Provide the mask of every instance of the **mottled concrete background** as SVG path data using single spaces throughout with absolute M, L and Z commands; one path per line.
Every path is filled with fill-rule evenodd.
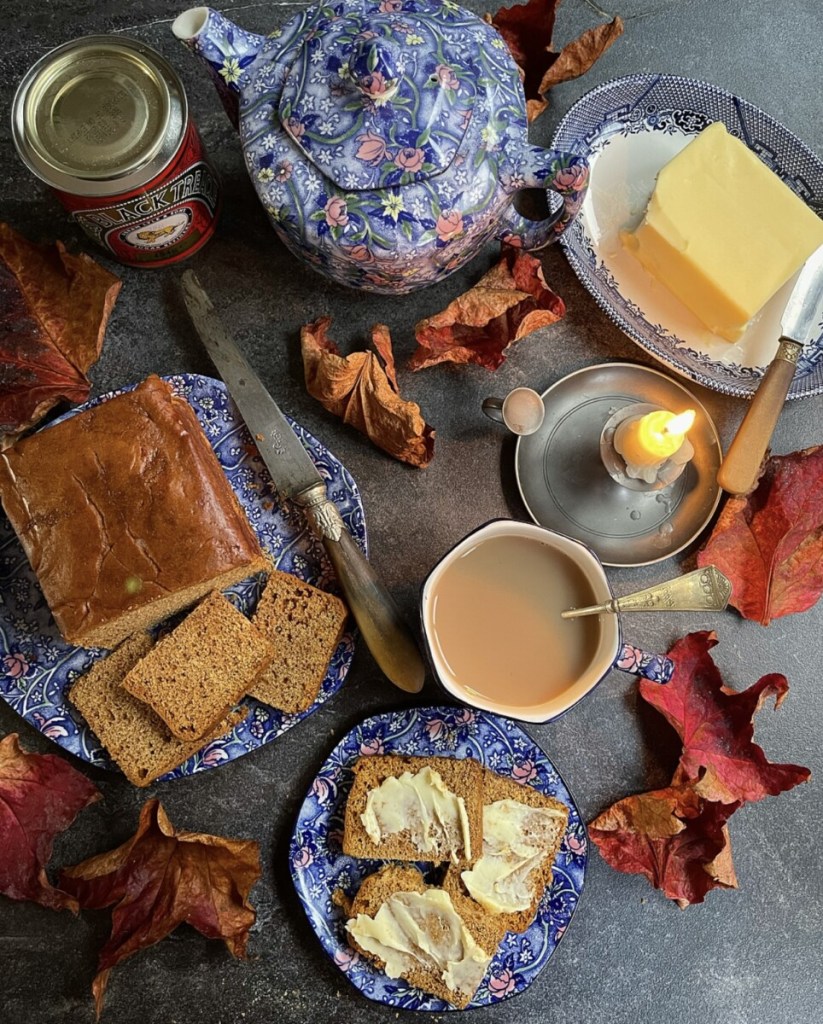
M 170 34 L 175 7 L 159 0 L 30 4 L 1 0 L 5 41 L 0 59 L 0 216 L 35 239 L 88 245 L 16 159 L 7 125 L 12 90 L 29 65 L 50 48 L 80 34 L 120 32 L 138 36 L 169 57 L 184 79 L 200 130 L 225 179 L 226 207 L 218 237 L 191 262 L 277 400 L 344 460 L 363 492 L 375 564 L 412 620 L 419 582 L 438 557 L 469 529 L 496 515 L 525 516 L 512 477 L 513 446 L 478 413 L 481 397 L 526 383 L 540 390 L 574 369 L 618 357 L 650 362 L 602 315 L 556 248 L 545 255 L 546 278 L 569 303 L 565 320 L 519 344 L 495 376 L 478 367 L 400 373 L 400 386 L 437 428 L 437 457 L 425 473 L 396 464 L 323 411 L 304 391 L 298 343 L 299 325 L 324 313 L 335 316 L 334 338 L 344 347 L 359 343 L 373 321 L 390 323 L 400 366 L 413 349 L 413 323 L 444 306 L 491 263 L 491 248 L 460 274 L 427 291 L 390 301 L 337 288 L 297 265 L 274 238 L 246 177 L 235 138 L 203 70 Z M 745 809 L 731 823 L 740 891 L 711 893 L 704 905 L 681 912 L 638 877 L 614 873 L 593 850 L 580 910 L 551 963 L 527 993 L 494 1009 L 466 1013 L 466 1021 L 532 1024 L 547 1021 L 691 1024 L 810 1024 L 820 1020 L 823 809 L 819 780 Z M 399 1016 L 362 998 L 322 953 L 293 891 L 286 864 L 287 841 L 297 806 L 320 762 L 339 737 L 367 713 L 403 705 L 360 644 L 347 685 L 331 703 L 275 743 L 221 770 L 139 792 L 117 776 L 91 771 L 104 796 L 56 846 L 54 863 L 67 864 L 108 848 L 132 834 L 143 800 L 158 794 L 178 827 L 256 838 L 263 846 L 264 878 L 253 893 L 258 913 L 247 964 L 233 961 L 223 946 L 185 928 L 113 972 L 103 1019 L 110 1024 L 212 1024 L 389 1021 Z M 622 0 L 615 11 L 603 0 L 565 0 L 555 34 L 560 43 L 617 12 L 626 20 L 626 34 L 584 80 L 561 86 L 552 95 L 552 108 L 532 130 L 532 141 L 547 144 L 560 117 L 588 88 L 629 71 L 662 71 L 698 77 L 735 91 L 773 114 L 820 153 L 823 149 L 820 73 L 821 11 L 817 0 Z M 778 714 L 763 710 L 756 735 L 771 759 L 805 764 L 822 774 L 821 606 L 763 629 L 730 613 L 697 622 L 683 615 L 635 617 L 630 636 L 649 649 L 662 649 L 691 628 L 714 627 L 722 639 L 715 656 L 732 686 L 744 687 L 766 671 L 785 671 L 793 689 Z M 556 724 L 531 730 L 567 778 L 587 820 L 621 795 L 667 783 L 678 752 L 673 735 L 654 713 L 639 706 L 633 680 L 615 673 L 582 705 Z M 97 951 L 107 933 L 108 913 L 60 914 L 0 898 L 0 1022 L 11 1024 L 57 1024 L 93 1021 L 89 989 Z M 124 271 L 125 285 L 110 325 L 103 357 L 92 372 L 95 393 L 138 380 L 150 372 L 211 371 L 176 298 L 178 270 Z M 773 438 L 776 453 L 823 442 L 820 398 L 789 405 Z M 249 30 L 268 31 L 291 17 L 299 3 L 240 3 L 220 5 Z M 694 559 L 688 555 L 656 566 L 609 573 L 618 593 L 658 581 Z M 726 444 L 744 411 L 744 403 L 694 389 L 715 416 Z M 19 730 L 30 749 L 56 750 L 1 704 L 0 733 Z M 419 702 L 438 699 L 430 682 Z M 474 11 L 487 9 L 482 0 L 467 0 Z

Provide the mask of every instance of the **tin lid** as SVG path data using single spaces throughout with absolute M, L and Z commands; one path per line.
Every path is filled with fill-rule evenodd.
M 52 187 L 76 194 L 103 196 L 121 193 L 149 181 L 172 159 L 180 143 L 186 123 L 186 101 L 182 86 L 171 66 L 154 50 L 135 40 L 123 37 L 89 36 L 64 44 L 47 54 L 31 68 L 17 90 L 13 106 L 13 134 L 18 153 L 32 172 Z

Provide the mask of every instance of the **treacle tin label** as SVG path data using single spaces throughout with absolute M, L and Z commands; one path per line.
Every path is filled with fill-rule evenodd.
M 214 232 L 219 206 L 219 181 L 190 118 L 184 89 L 175 71 L 161 55 L 140 41 L 120 36 L 90 36 L 63 44 L 44 56 L 24 75 L 13 101 L 12 131 L 17 151 L 28 168 L 50 187 L 83 230 L 116 260 L 134 266 L 160 266 L 186 258 L 205 244 Z
M 216 172 L 206 157 L 195 126 L 190 123 L 183 143 L 176 157 L 161 173 L 141 187 L 120 195 L 101 197 L 80 196 L 58 191 L 58 198 L 83 230 L 118 261 L 135 266 L 161 266 L 189 257 L 210 239 L 214 232 L 220 204 L 219 180 Z

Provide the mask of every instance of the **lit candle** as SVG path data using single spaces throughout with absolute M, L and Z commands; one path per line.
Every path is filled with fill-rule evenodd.
M 656 410 L 641 417 L 629 418 L 618 425 L 614 437 L 614 446 L 628 466 L 649 469 L 659 466 L 678 452 L 683 444 L 686 434 L 694 422 L 696 412 L 689 410 L 679 415 L 663 410 Z

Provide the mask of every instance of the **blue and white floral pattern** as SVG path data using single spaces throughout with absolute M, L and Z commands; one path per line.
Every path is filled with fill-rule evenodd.
M 69 752 L 96 766 L 114 768 L 100 742 L 65 697 L 74 680 L 108 652 L 70 646 L 61 638 L 30 565 L 6 517 L 0 524 L 0 696 L 25 720 Z M 280 568 L 323 589 L 337 590 L 334 572 L 322 546 L 308 529 L 301 513 L 281 505 L 270 477 L 237 410 L 222 382 L 204 376 L 184 374 L 167 377 L 175 392 L 191 404 L 262 546 Z M 230 734 L 212 742 L 164 779 L 181 777 L 223 764 L 275 739 L 328 700 L 344 683 L 354 652 L 354 633 L 346 632 L 333 657 L 316 703 L 304 713 L 286 714 L 247 697 L 248 716 Z M 367 554 L 366 528 L 359 491 L 352 477 L 331 453 L 303 428 L 291 421 L 293 429 L 307 449 L 327 485 L 327 490 L 358 545 Z M 261 579 L 255 577 L 232 588 L 226 594 L 243 612 L 251 612 L 261 592 Z M 101 397 L 66 414 L 72 416 L 111 397 L 119 391 Z
M 712 84 L 670 75 L 635 74 L 597 86 L 574 105 L 558 126 L 553 142 L 556 147 L 590 157 L 602 151 L 614 139 L 643 133 L 695 136 L 712 122 L 722 121 L 733 135 L 743 140 L 788 186 L 815 209 L 823 208 L 823 161 L 785 127 L 752 104 Z M 639 304 L 624 295 L 581 218 L 577 220 L 562 242 L 573 269 L 600 306 L 630 338 L 667 365 L 701 385 L 726 394 L 750 398 L 759 384 L 766 367 L 718 361 L 673 334 L 665 325 L 651 321 Z M 823 321 L 815 338 L 807 344 L 788 394 L 789 400 L 823 393 Z
M 466 708 L 446 706 L 412 709 L 370 717 L 348 733 L 330 754 L 314 780 L 299 813 L 289 850 L 291 872 L 299 897 L 322 946 L 341 971 L 368 998 L 396 1008 L 441 1012 L 455 1008 L 399 979 L 392 979 L 368 963 L 349 945 L 344 930 L 345 916 L 331 900 L 336 889 L 353 896 L 364 878 L 379 868 L 382 862 L 350 858 L 342 853 L 341 844 L 345 804 L 353 777 L 352 766 L 359 756 L 388 753 L 421 756 L 473 757 L 492 770 L 561 800 L 571 809 L 568 826 L 554 865 L 553 882 L 542 900 L 535 920 L 523 934 L 506 934 L 469 1008 L 491 1005 L 525 990 L 545 967 L 568 926 L 582 892 L 587 858 L 587 831 L 570 793 L 551 761 L 519 725 L 509 719 Z
M 336 281 L 367 290 L 396 293 L 425 286 L 455 271 L 497 236 L 521 247 L 535 248 L 556 240 L 577 214 L 589 179 L 585 157 L 528 146 L 525 101 L 518 71 L 501 36 L 478 17 L 449 0 L 338 0 L 308 8 L 272 38 L 244 33 L 219 13 L 211 12 L 203 30 L 187 44 L 206 61 L 228 107 L 232 106 L 227 90 L 237 93 L 241 136 L 248 172 L 277 233 L 290 250 Z M 553 216 L 538 222 L 525 221 L 511 206 L 515 191 L 529 187 L 548 188 L 557 194 Z

